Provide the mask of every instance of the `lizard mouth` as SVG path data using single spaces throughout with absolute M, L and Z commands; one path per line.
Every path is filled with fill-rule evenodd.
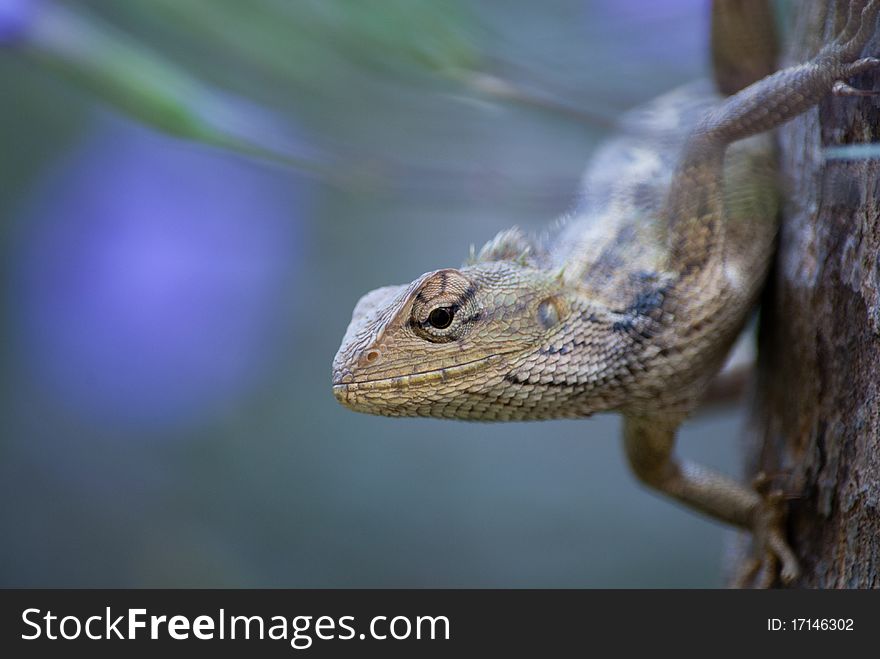
M 450 378 L 467 374 L 477 370 L 486 365 L 500 361 L 504 356 L 512 353 L 506 352 L 491 355 L 457 365 L 391 377 L 353 381 L 344 384 L 338 376 L 333 381 L 333 388 L 334 396 L 341 402 L 347 402 L 350 396 L 356 396 L 357 392 L 369 392 L 387 390 L 399 390 L 407 387 L 427 384 L 444 382 Z

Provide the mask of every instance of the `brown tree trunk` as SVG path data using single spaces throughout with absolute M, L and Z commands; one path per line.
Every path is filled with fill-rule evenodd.
M 783 182 L 786 198 L 777 262 L 764 300 L 759 343 L 759 371 L 747 449 L 747 474 L 765 473 L 789 496 L 788 535 L 804 569 L 797 587 L 844 588 L 880 588 L 880 217 L 880 98 L 843 98 L 830 96 L 817 107 L 779 130 Z M 784 65 L 804 61 L 843 27 L 848 2 L 843 0 L 792 3 L 790 44 Z M 867 75 L 849 82 L 860 89 L 880 89 L 880 75 Z M 876 30 L 865 54 L 880 55 L 880 30 Z M 862 145 L 862 153 L 844 154 L 840 147 Z

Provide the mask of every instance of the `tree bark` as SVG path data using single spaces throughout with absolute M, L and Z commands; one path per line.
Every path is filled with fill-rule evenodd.
M 820 105 L 779 130 L 782 182 L 786 195 L 777 261 L 763 301 L 759 346 L 758 376 L 746 448 L 746 472 L 753 475 L 763 471 L 788 498 L 788 536 L 804 571 L 795 587 L 828 588 L 880 588 L 880 217 L 880 102 L 880 98 L 845 98 L 828 96 Z M 791 3 L 793 22 L 785 65 L 805 61 L 844 26 L 848 2 L 842 0 Z M 880 89 L 880 77 L 873 73 L 848 82 L 859 89 Z M 843 157 L 839 147 L 870 143 L 875 151 Z M 876 30 L 864 54 L 880 55 L 880 30 Z

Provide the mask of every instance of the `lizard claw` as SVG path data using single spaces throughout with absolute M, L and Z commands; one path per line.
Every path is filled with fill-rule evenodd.
M 750 587 L 764 589 L 772 587 L 779 577 L 785 585 L 794 582 L 800 574 L 800 568 L 797 559 L 785 538 L 784 529 L 785 514 L 784 495 L 780 490 L 770 490 L 770 479 L 762 472 L 753 480 L 753 486 L 762 498 L 760 505 L 755 509 L 752 530 L 757 556 L 748 561 L 734 582 L 734 586 L 740 588 Z
M 867 97 L 880 95 L 880 90 L 865 90 L 856 88 L 842 81 L 838 81 L 833 84 L 832 91 L 833 95 L 840 97 Z
M 865 57 L 845 65 L 842 78 L 849 78 L 874 70 L 880 69 L 880 59 L 873 57 Z M 858 97 L 873 96 L 880 95 L 880 90 L 865 90 L 856 88 L 848 84 L 841 78 L 833 84 L 832 93 L 836 96 Z

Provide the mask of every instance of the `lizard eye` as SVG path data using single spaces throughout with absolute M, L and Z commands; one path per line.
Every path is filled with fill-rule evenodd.
M 425 277 L 418 289 L 412 292 L 412 305 L 410 313 L 409 326 L 414 333 L 427 341 L 440 344 L 457 341 L 470 331 L 480 314 L 476 301 L 477 286 L 459 271 L 447 269 L 431 273 Z
M 428 321 L 434 328 L 442 330 L 447 328 L 452 324 L 454 317 L 454 309 L 450 307 L 438 307 L 431 311 L 428 317 Z

